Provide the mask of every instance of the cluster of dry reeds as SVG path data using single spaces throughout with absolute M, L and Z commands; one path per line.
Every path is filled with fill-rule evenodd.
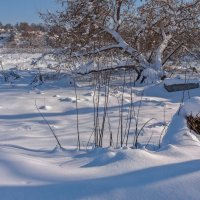
M 193 116 L 192 114 L 186 117 L 188 126 L 190 129 L 191 130 L 192 130 L 196 133 L 200 135 L 200 115 L 199 114 L 195 116 Z

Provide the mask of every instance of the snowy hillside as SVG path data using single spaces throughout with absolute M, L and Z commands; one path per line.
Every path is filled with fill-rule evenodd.
M 79 125 L 81 150 L 77 152 L 77 123 L 76 98 L 73 85 L 68 76 L 63 73 L 59 79 L 47 80 L 41 85 L 31 84 L 38 73 L 38 67 L 30 65 L 33 58 L 37 58 L 39 54 L 33 55 L 25 54 L 1 55 L 3 67 L 1 74 L 0 95 L 0 200 L 67 200 L 92 199 L 125 200 L 129 199 L 140 200 L 186 200 L 190 199 L 195 200 L 200 199 L 200 192 L 199 188 L 200 180 L 200 143 L 196 135 L 188 129 L 185 116 L 192 113 L 197 114 L 200 110 L 200 88 L 185 92 L 184 103 L 180 108 L 183 97 L 183 92 L 175 92 L 169 93 L 164 89 L 163 82 L 149 85 L 140 85 L 133 88 L 133 102 L 136 112 L 140 109 L 138 120 L 140 129 L 148 120 L 152 119 L 145 127 L 139 137 L 139 149 L 131 149 L 134 129 L 130 133 L 130 139 L 126 148 L 116 147 L 116 140 L 119 121 L 117 117 L 119 115 L 117 91 L 109 97 L 109 112 L 113 134 L 113 147 L 109 147 L 108 138 L 110 134 L 105 135 L 103 148 L 93 148 L 93 94 L 92 86 L 85 78 L 78 79 L 76 88 L 78 97 Z M 131 100 L 129 87 L 124 92 L 124 113 L 128 112 Z M 12 72 L 8 77 L 9 81 L 5 82 L 3 75 L 12 71 L 20 77 L 12 76 Z M 61 143 L 60 149 L 50 129 L 51 127 Z M 105 96 L 100 96 L 100 105 L 103 105 Z M 100 106 L 99 114 L 103 116 L 103 107 Z M 47 64 L 43 63 L 40 67 L 44 68 Z M 108 127 L 106 127 L 106 133 L 108 133 Z M 53 72 L 48 69 L 48 73 Z

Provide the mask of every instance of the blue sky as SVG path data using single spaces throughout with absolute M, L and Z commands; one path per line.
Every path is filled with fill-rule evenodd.
M 39 23 L 43 21 L 39 18 L 38 13 L 39 11 L 46 12 L 47 10 L 52 11 L 58 10 L 59 9 L 59 5 L 56 2 L 56 0 L 0 0 L 0 22 L 2 22 L 4 24 L 9 23 L 14 24 L 18 22 L 24 22 L 26 21 L 30 23 Z M 137 0 L 137 3 L 141 3 L 140 0 Z
M 52 11 L 57 10 L 59 5 L 57 4 L 55 0 L 0 0 L 0 22 L 4 23 L 3 24 L 7 23 L 11 23 L 14 24 L 18 22 L 22 22 L 26 21 L 30 23 L 37 23 L 42 22 L 38 15 L 39 10 L 44 12 L 48 10 Z

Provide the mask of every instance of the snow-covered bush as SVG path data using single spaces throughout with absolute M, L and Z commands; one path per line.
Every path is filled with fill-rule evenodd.
M 197 116 L 190 115 L 186 117 L 187 121 L 188 127 L 196 133 L 200 135 L 200 116 L 196 115 Z
M 186 116 L 187 124 L 190 129 L 191 130 L 200 135 L 200 97 L 195 97 L 191 99 L 185 103 L 183 109 Z

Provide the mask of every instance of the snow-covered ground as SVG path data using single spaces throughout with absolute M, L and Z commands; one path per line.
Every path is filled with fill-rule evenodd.
M 184 92 L 184 99 L 185 103 L 178 112 L 183 96 L 183 92 L 168 93 L 164 88 L 163 83 L 159 83 L 146 86 L 133 87 L 133 96 L 134 106 L 136 111 L 141 104 L 139 115 L 139 127 L 152 118 L 139 138 L 141 149 L 123 148 L 109 148 L 105 138 L 104 148 L 92 149 L 90 137 L 93 130 L 93 95 L 91 86 L 83 81 L 78 83 L 77 89 L 78 97 L 80 138 L 81 142 L 81 151 L 76 150 L 77 142 L 76 119 L 76 100 L 73 87 L 69 86 L 66 78 L 56 81 L 50 81 L 38 87 L 29 84 L 38 71 L 30 66 L 31 60 L 39 55 L 1 55 L 4 69 L 12 68 L 22 78 L 5 83 L 1 76 L 0 93 L 0 200 L 34 200 L 103 199 L 114 200 L 118 199 L 151 200 L 170 199 L 179 200 L 200 200 L 200 192 L 199 188 L 200 180 L 200 143 L 197 137 L 188 130 L 185 118 L 186 113 L 198 113 L 200 109 L 200 98 L 192 98 L 200 95 L 200 88 Z M 118 126 L 118 117 L 119 113 L 117 95 L 110 96 L 110 106 L 109 110 L 115 142 Z M 53 129 L 63 148 L 58 148 L 55 138 L 36 107 L 37 107 Z M 130 96 L 127 89 L 125 92 L 124 113 L 130 104 Z M 165 125 L 170 123 L 169 127 L 165 134 Z M 160 145 L 160 138 L 163 132 L 164 137 Z M 129 147 L 131 147 L 131 135 L 130 137 Z M 141 103 L 141 93 L 144 93 Z M 100 114 L 104 111 L 100 108 Z

